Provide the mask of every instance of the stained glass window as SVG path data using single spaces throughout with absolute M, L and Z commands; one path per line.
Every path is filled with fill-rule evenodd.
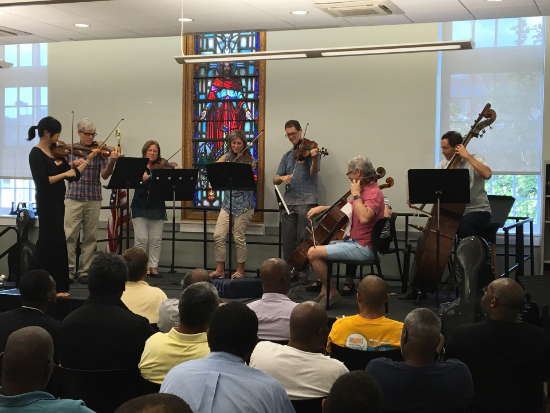
M 192 165 L 200 170 L 194 205 L 220 207 L 224 194 L 211 190 L 204 165 L 214 162 L 228 151 L 227 136 L 236 129 L 242 129 L 245 133 L 250 144 L 258 134 L 259 108 L 259 87 L 260 63 L 256 61 L 233 62 L 224 61 L 228 54 L 260 51 L 260 32 L 243 32 L 238 33 L 207 34 L 194 37 L 194 54 L 222 55 L 219 63 L 203 63 L 194 65 L 193 84 L 194 88 L 193 99 L 193 131 L 192 142 L 193 154 Z M 258 159 L 258 143 L 256 140 L 250 148 L 254 159 Z M 254 176 L 258 179 L 257 169 Z

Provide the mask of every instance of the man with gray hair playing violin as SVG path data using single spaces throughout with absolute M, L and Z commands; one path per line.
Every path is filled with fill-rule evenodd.
M 293 156 L 295 149 L 301 142 L 303 133 L 300 123 L 296 120 L 290 120 L 285 123 L 285 135 L 289 140 L 293 147 L 283 155 L 273 181 L 274 185 L 278 185 L 284 182 L 286 186 L 284 199 L 290 213 L 282 212 L 282 239 L 284 258 L 288 263 L 290 258 L 298 245 L 307 234 L 306 229 L 309 224 L 307 212 L 318 204 L 317 196 L 318 190 L 318 174 L 320 167 L 319 149 L 315 148 L 311 150 L 310 156 L 301 162 Z M 299 273 L 299 282 L 307 284 L 308 273 Z M 293 278 L 298 276 L 293 269 Z
M 113 171 L 115 163 L 119 155 L 116 151 L 112 151 L 108 159 L 99 155 L 100 150 L 96 149 L 84 158 L 75 160 L 75 164 L 88 163 L 87 167 L 82 174 L 80 181 L 69 182 L 65 200 L 65 214 L 64 225 L 68 251 L 69 265 L 69 275 L 71 279 L 77 278 L 81 284 L 87 284 L 87 273 L 96 245 L 96 235 L 98 227 L 100 210 L 102 198 L 101 189 L 101 178 L 108 179 Z M 78 122 L 77 128 L 81 146 L 88 147 L 93 144 L 96 133 L 96 127 L 90 119 L 84 118 Z M 81 240 L 81 252 L 77 275 L 76 270 L 76 244 L 82 227 L 83 233 Z
M 328 245 L 322 245 L 311 247 L 308 251 L 308 258 L 316 274 L 322 283 L 320 295 L 313 301 L 318 302 L 322 307 L 326 307 L 327 260 L 341 260 L 362 261 L 369 260 L 373 258 L 371 233 L 376 222 L 384 216 L 385 205 L 383 195 L 376 182 L 376 172 L 368 157 L 357 156 L 348 161 L 346 175 L 351 182 L 350 192 L 352 197 L 348 202 L 352 209 L 350 234 L 344 241 Z M 330 305 L 339 302 L 342 298 L 331 279 L 330 295 Z M 307 214 L 308 219 L 321 214 L 330 208 L 330 206 L 318 206 L 309 210 Z

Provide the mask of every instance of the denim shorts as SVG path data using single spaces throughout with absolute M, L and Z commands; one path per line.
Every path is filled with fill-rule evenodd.
M 340 242 L 334 242 L 326 246 L 327 258 L 329 260 L 338 260 L 363 261 L 371 260 L 375 257 L 373 251 L 367 246 L 363 247 L 354 239 L 348 239 Z

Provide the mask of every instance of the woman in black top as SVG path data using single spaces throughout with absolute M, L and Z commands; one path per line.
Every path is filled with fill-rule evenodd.
M 39 218 L 39 233 L 37 242 L 34 267 L 48 271 L 56 282 L 58 297 L 67 297 L 69 288 L 69 273 L 67 248 L 64 230 L 64 217 L 65 179 L 69 181 L 78 181 L 81 173 L 87 165 L 87 161 L 80 159 L 73 161 L 74 170 L 65 158 L 55 159 L 50 149 L 50 145 L 58 141 L 60 136 L 61 126 L 60 122 L 54 118 L 49 116 L 40 120 L 37 126 L 32 126 L 28 132 L 28 141 L 34 139 L 37 131 L 40 138 L 39 142 L 31 151 L 29 155 L 29 163 L 36 190 L 36 205 Z M 95 157 L 98 151 L 93 151 L 87 159 Z

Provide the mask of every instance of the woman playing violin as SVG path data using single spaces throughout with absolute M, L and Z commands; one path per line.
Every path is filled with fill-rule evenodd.
M 149 187 L 152 170 L 162 165 L 165 161 L 161 156 L 161 151 L 159 143 L 153 140 L 149 140 L 144 145 L 142 149 L 142 154 L 143 158 L 148 158 L 147 170 L 143 174 L 141 187 L 136 188 L 131 204 L 132 218 L 134 230 L 134 246 L 142 249 L 147 252 L 148 248 L 150 275 L 158 279 L 163 277 L 157 270 L 161 249 L 163 225 L 166 218 L 166 208 L 164 200 L 156 200 L 149 198 Z
M 233 214 L 233 234 L 235 242 L 237 259 L 238 265 L 236 271 L 230 278 L 240 278 L 245 276 L 245 264 L 247 256 L 247 251 L 245 235 L 246 230 L 254 213 L 254 195 L 252 191 L 232 191 L 231 208 L 230 207 L 230 191 L 225 191 L 224 197 L 214 233 L 215 255 L 217 263 L 216 270 L 209 275 L 213 278 L 224 278 L 225 274 L 226 246 L 226 237 L 229 230 L 229 214 Z M 250 164 L 253 170 L 257 167 L 247 147 L 246 134 L 241 130 L 235 130 L 229 135 L 228 139 L 230 150 L 216 161 L 219 162 L 240 162 Z
M 372 230 L 376 222 L 384 216 L 385 205 L 383 195 L 375 180 L 362 182 L 364 178 L 372 176 L 377 173 L 369 159 L 365 157 L 357 156 L 348 161 L 346 175 L 351 182 L 351 192 L 352 198 L 348 201 L 352 206 L 351 228 L 349 236 L 344 241 L 324 246 L 311 247 L 308 252 L 308 258 L 315 272 L 322 283 L 321 294 L 314 300 L 322 306 L 326 306 L 327 260 L 339 260 L 362 261 L 373 259 L 371 236 Z M 330 208 L 329 206 L 319 206 L 309 210 L 307 215 L 310 219 Z M 342 299 L 331 279 L 331 288 L 330 305 Z
M 32 126 L 28 132 L 28 141 L 34 140 L 37 131 L 40 138 L 39 143 L 31 149 L 29 156 L 29 163 L 36 189 L 36 198 L 37 210 L 40 221 L 38 238 L 36 246 L 35 267 L 49 272 L 55 280 L 59 298 L 69 296 L 69 271 L 67 245 L 65 240 L 64 223 L 65 207 L 64 203 L 65 193 L 65 180 L 70 182 L 79 180 L 81 174 L 87 166 L 86 162 L 73 163 L 74 169 L 64 158 L 56 159 L 49 148 L 59 140 L 62 127 L 59 121 L 52 117 L 46 117 L 41 119 L 37 126 Z M 92 152 L 88 158 L 92 159 L 96 156 L 97 152 Z

